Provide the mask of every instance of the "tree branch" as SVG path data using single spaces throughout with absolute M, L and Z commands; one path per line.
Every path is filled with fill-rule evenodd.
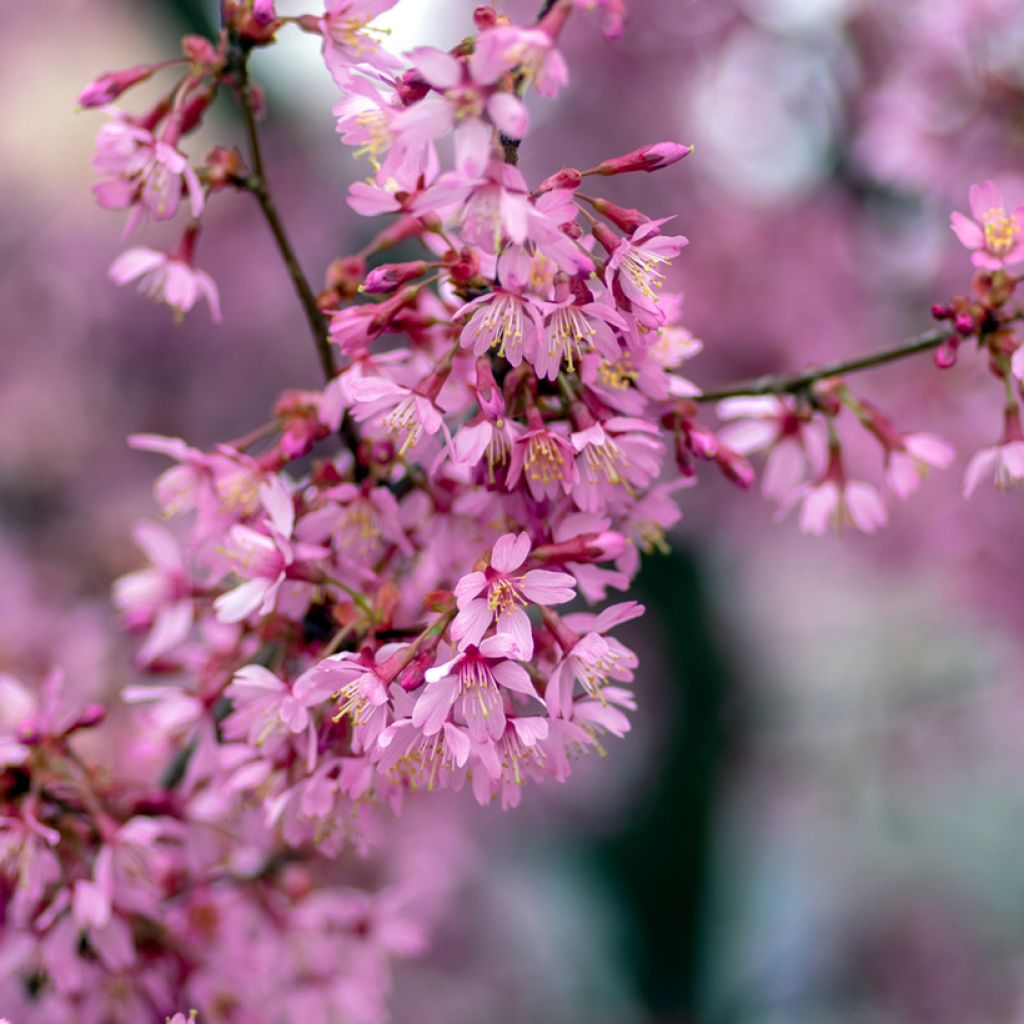
M 848 360 L 834 363 L 818 368 L 811 368 L 794 375 L 768 375 L 714 390 L 706 391 L 692 400 L 698 402 L 711 402 L 731 397 L 794 394 L 804 391 L 818 381 L 886 364 L 914 354 L 936 348 L 953 335 L 947 326 L 930 330 L 907 340 L 891 348 Z
M 269 190 L 248 75 L 248 52 L 238 48 L 234 70 L 237 77 L 239 99 L 246 125 L 252 171 L 244 185 L 256 198 L 273 235 L 309 324 L 324 375 L 329 381 L 335 374 L 336 368 L 325 319 L 317 304 L 315 295 L 302 270 Z

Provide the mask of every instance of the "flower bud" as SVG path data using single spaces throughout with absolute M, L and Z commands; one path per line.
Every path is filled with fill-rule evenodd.
M 538 188 L 537 192 L 544 192 L 556 189 L 566 188 L 572 190 L 578 188 L 582 180 L 582 172 L 575 168 L 566 167 L 556 172 L 543 181 Z
M 264 26 L 269 24 L 277 18 L 274 4 L 274 0 L 254 0 L 253 5 L 253 17 L 258 24 Z
M 182 40 L 182 49 L 185 57 L 194 65 L 205 67 L 212 66 L 218 63 L 219 58 L 215 47 L 208 39 L 195 35 L 187 35 Z
M 955 314 L 953 309 L 948 304 L 932 304 L 931 311 L 932 317 L 938 320 L 952 319 Z
M 151 76 L 155 68 L 149 65 L 139 65 L 122 71 L 105 73 L 87 85 L 78 98 L 78 103 L 81 108 L 93 108 L 103 106 L 113 101 L 129 88 Z
M 604 161 L 596 167 L 584 172 L 585 175 L 596 174 L 607 176 L 636 171 L 651 172 L 672 165 L 692 153 L 693 147 L 671 142 L 663 142 L 642 147 L 624 155 Z
M 385 264 L 373 269 L 367 274 L 362 286 L 364 292 L 372 294 L 382 294 L 391 292 L 407 282 L 421 276 L 429 266 L 423 259 L 402 263 Z
M 959 344 L 960 340 L 959 336 L 953 335 L 942 342 L 936 350 L 935 355 L 935 363 L 938 368 L 943 369 L 947 369 L 953 367 L 956 363 Z
M 624 208 L 603 199 L 591 199 L 590 203 L 592 207 L 626 233 L 631 234 L 644 224 L 649 222 L 650 218 L 637 209 Z
M 954 326 L 957 332 L 964 337 L 969 336 L 975 332 L 977 326 L 974 317 L 967 313 L 957 313 L 954 319 Z

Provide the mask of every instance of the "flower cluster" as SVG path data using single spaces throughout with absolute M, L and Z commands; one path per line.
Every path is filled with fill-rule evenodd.
M 717 432 L 700 421 L 704 394 L 679 371 L 702 347 L 683 325 L 672 265 L 688 242 L 665 218 L 617 205 L 586 182 L 671 168 L 692 151 L 674 141 L 645 145 L 618 157 L 597 153 L 530 183 L 518 168 L 519 147 L 530 130 L 527 91 L 554 98 L 569 78 L 558 43 L 573 10 L 599 10 L 605 35 L 616 36 L 626 15 L 622 0 L 553 0 L 533 25 L 519 27 L 489 6 L 474 11 L 475 34 L 448 51 L 422 46 L 400 57 L 386 48 L 372 22 L 398 0 L 329 0 L 320 13 L 284 18 L 268 0 L 224 0 L 218 39 L 185 38 L 183 59 L 106 74 L 85 89 L 79 103 L 108 113 L 97 144 L 98 203 L 128 213 L 128 232 L 145 221 L 187 220 L 172 249 L 128 248 L 109 270 L 182 315 L 204 297 L 219 318 L 217 286 L 193 261 L 210 195 L 235 189 L 254 196 L 270 223 L 304 305 L 327 376 L 323 389 L 283 392 L 268 423 L 248 436 L 204 452 L 177 438 L 136 434 L 133 446 L 172 460 L 156 482 L 155 500 L 173 524 L 139 523 L 134 534 L 150 565 L 116 581 L 114 598 L 128 629 L 140 638 L 136 666 L 154 678 L 123 693 L 168 768 L 159 786 L 141 787 L 95 772 L 76 750 L 77 735 L 100 723 L 102 708 L 67 711 L 56 675 L 36 698 L 16 680 L 0 679 L 0 895 L 6 928 L 0 955 L 14 990 L 56 1022 L 140 1019 L 195 1003 L 207 1019 L 382 1020 L 393 958 L 419 951 L 445 871 L 418 858 L 371 890 L 349 887 L 337 870 L 346 850 L 377 850 L 384 825 L 419 791 L 468 789 L 479 803 L 515 807 L 527 782 L 566 781 L 577 759 L 629 731 L 637 657 L 616 633 L 644 610 L 627 596 L 642 554 L 660 549 L 681 515 L 674 498 L 707 462 L 743 488 L 755 482 L 749 456 L 764 452 L 763 492 L 814 535 L 847 522 L 871 534 L 887 520 L 886 496 L 909 498 L 928 469 L 951 464 L 953 450 L 933 433 L 904 433 L 835 371 L 727 390 Z M 355 214 L 391 219 L 360 252 L 336 258 L 318 295 L 302 277 L 270 195 L 257 136 L 262 94 L 248 78 L 248 56 L 289 28 L 318 36 L 327 70 L 340 90 L 336 132 L 368 172 L 346 197 Z M 939 308 L 938 362 L 952 366 L 962 339 L 975 336 L 1006 388 L 1006 436 L 968 466 L 967 491 L 993 468 L 999 481 L 1024 478 L 1024 443 L 1017 402 L 1024 357 L 1013 333 L 1011 265 L 1024 258 L 1020 221 L 989 182 L 971 191 L 973 221 L 956 213 L 952 225 L 978 268 L 970 297 Z M 195 166 L 179 147 L 222 91 L 236 95 L 249 128 L 249 156 L 221 145 Z M 850 479 L 839 421 L 854 420 L 881 449 L 882 485 Z M 173 67 L 179 78 L 149 110 L 136 117 L 110 106 L 125 90 Z M 243 944 L 250 954 L 243 978 L 234 952 Z

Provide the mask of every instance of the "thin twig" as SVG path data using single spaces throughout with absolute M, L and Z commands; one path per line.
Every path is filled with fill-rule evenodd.
M 235 65 L 239 99 L 246 123 L 252 172 L 245 181 L 245 186 L 256 198 L 273 235 L 307 319 L 325 377 L 329 380 L 335 376 L 336 368 L 325 319 L 317 304 L 315 295 L 301 268 L 269 190 L 248 75 L 248 52 L 239 49 Z
M 952 336 L 948 327 L 941 327 L 918 335 L 891 348 L 848 360 L 834 363 L 818 368 L 813 367 L 794 375 L 768 375 L 714 390 L 706 391 L 693 399 L 698 402 L 710 402 L 732 397 L 795 394 L 806 390 L 818 381 L 886 364 L 914 354 L 936 348 Z

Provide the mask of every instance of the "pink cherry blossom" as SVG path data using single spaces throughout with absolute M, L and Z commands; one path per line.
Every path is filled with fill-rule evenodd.
M 219 322 L 221 318 L 218 289 L 212 279 L 207 273 L 192 266 L 186 259 L 148 247 L 136 247 L 127 250 L 116 259 L 109 269 L 109 278 L 120 286 L 138 279 L 140 292 L 152 300 L 169 306 L 179 320 L 203 297 L 208 302 L 213 320 Z
M 951 214 L 951 226 L 961 243 L 972 252 L 972 264 L 990 270 L 1000 270 L 1010 265 L 1024 261 L 1024 206 L 1018 206 L 1008 213 L 1000 191 L 992 181 L 987 180 L 981 184 L 972 185 L 970 191 L 971 219 L 956 210 Z
M 531 604 L 546 606 L 564 603 L 574 598 L 574 580 L 567 573 L 533 569 L 521 574 L 516 573 L 527 560 L 532 547 L 529 535 L 523 532 L 519 534 L 506 533 L 495 542 L 487 569 L 464 575 L 455 589 L 459 611 L 451 629 L 462 651 L 472 645 L 478 646 L 494 622 L 499 635 L 507 635 L 517 647 L 520 659 L 529 660 L 533 653 L 533 634 L 529 618 L 524 609 Z

